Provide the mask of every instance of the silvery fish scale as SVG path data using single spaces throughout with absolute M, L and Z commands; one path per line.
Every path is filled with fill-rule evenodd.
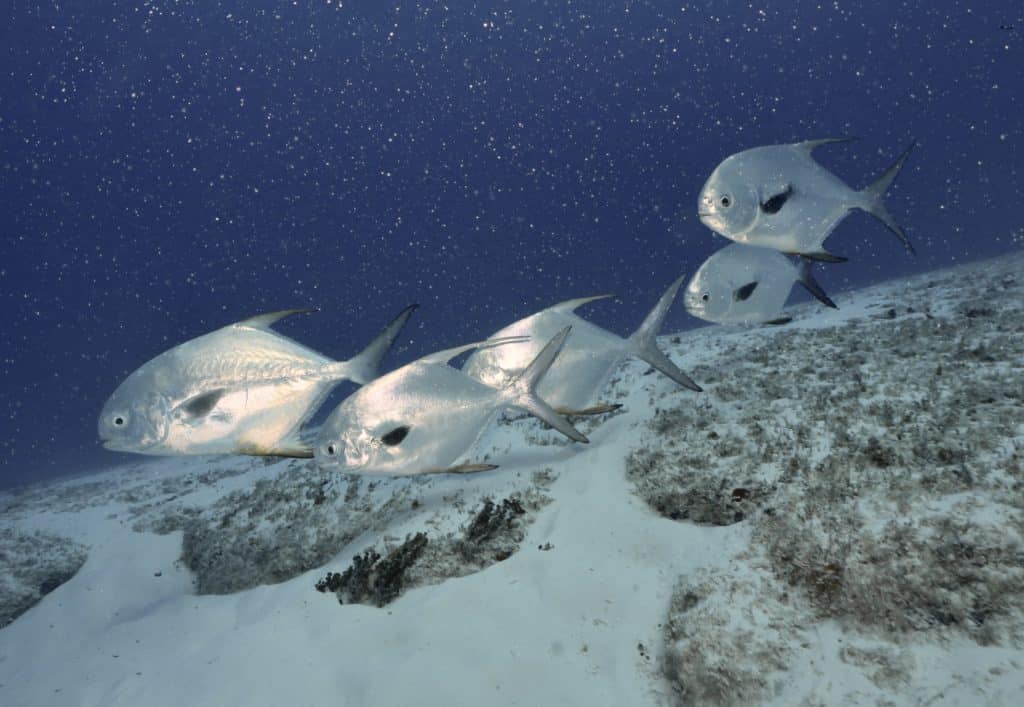
M 791 145 L 778 145 L 753 148 L 728 157 L 715 169 L 701 193 L 698 208 L 702 221 L 714 231 L 740 243 L 768 247 L 787 253 L 811 253 L 823 251 L 823 242 L 852 208 L 870 208 L 864 195 L 854 190 L 813 159 L 807 142 Z M 768 214 L 761 206 L 784 194 L 789 193 L 778 212 Z M 728 208 L 722 205 L 723 195 L 732 199 Z
M 500 392 L 443 363 L 419 360 L 385 375 L 354 392 L 335 409 L 320 430 L 314 452 L 318 462 L 323 468 L 352 473 L 403 475 L 443 471 L 471 448 L 502 404 Z
M 789 258 L 773 249 L 749 246 L 733 243 L 716 252 L 703 263 L 686 287 L 684 298 L 686 308 L 693 315 L 705 320 L 719 323 L 740 324 L 762 323 L 779 318 L 798 275 L 798 268 Z M 750 289 L 749 294 L 743 296 L 744 288 Z
M 338 379 L 337 364 L 330 359 L 271 330 L 235 324 L 193 339 L 155 357 L 132 374 L 117 388 L 104 407 L 100 420 L 101 435 L 110 449 L 155 454 L 259 453 L 290 442 L 293 435 Z M 128 420 L 120 426 L 136 429 L 137 444 L 123 443 L 120 438 L 103 433 L 119 418 Z M 213 391 L 222 391 L 215 401 L 201 398 Z M 200 409 L 212 401 L 211 409 Z
M 403 309 L 363 351 L 348 361 L 335 361 L 270 329 L 271 324 L 289 315 L 310 310 L 288 310 L 260 315 L 222 328 L 179 345 L 155 357 L 131 374 L 105 403 L 98 422 L 99 435 L 108 449 L 149 454 L 215 454 L 224 453 L 312 457 L 312 451 L 298 440 L 298 430 L 320 406 L 333 387 L 346 378 L 362 384 L 375 378 L 381 361 L 414 309 L 415 305 Z

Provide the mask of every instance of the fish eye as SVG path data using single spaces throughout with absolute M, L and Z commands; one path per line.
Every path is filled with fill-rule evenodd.
M 704 303 L 705 302 L 709 301 L 709 294 L 705 292 L 706 293 L 702 294 L 701 299 Z
M 115 414 L 111 419 L 112 424 L 117 427 L 122 427 L 127 424 L 127 416 L 122 414 Z
M 723 195 L 720 199 L 720 203 L 722 207 L 727 208 L 732 204 L 731 199 L 729 195 Z
M 334 444 L 328 444 L 325 449 L 326 453 L 331 456 L 333 456 L 336 454 L 337 450 Z
M 408 434 L 410 428 L 407 426 L 399 426 L 382 436 L 380 439 L 382 443 L 388 446 L 394 446 L 400 444 Z

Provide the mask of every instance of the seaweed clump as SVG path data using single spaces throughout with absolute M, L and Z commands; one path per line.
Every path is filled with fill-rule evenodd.
M 351 566 L 342 573 L 330 572 L 314 586 L 322 593 L 331 592 L 335 593 L 340 603 L 371 603 L 380 608 L 388 604 L 400 595 L 404 586 L 406 572 L 422 554 L 428 543 L 427 536 L 420 531 L 384 556 L 371 547 L 353 559 Z
M 519 499 L 510 496 L 497 505 L 490 499 L 485 499 L 483 505 L 466 528 L 462 539 L 458 544 L 459 552 L 466 561 L 475 560 L 482 552 L 490 551 L 496 561 L 504 561 L 514 552 L 515 547 L 508 547 L 508 539 L 517 547 L 522 538 L 521 534 L 516 532 L 519 527 L 519 519 L 527 513 Z
M 341 604 L 360 603 L 382 607 L 394 600 L 409 588 L 441 583 L 448 579 L 472 574 L 511 557 L 519 548 L 525 538 L 527 524 L 534 514 L 548 499 L 540 494 L 528 493 L 522 497 L 511 496 L 499 501 L 484 499 L 481 506 L 474 512 L 460 532 L 429 539 L 425 533 L 419 532 L 396 547 L 383 553 L 371 547 L 354 558 L 350 567 L 341 573 L 331 572 L 316 583 L 316 589 L 323 593 L 334 592 Z

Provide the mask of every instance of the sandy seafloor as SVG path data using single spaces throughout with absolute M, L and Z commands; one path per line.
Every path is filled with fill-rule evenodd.
M 570 446 L 532 419 L 501 419 L 484 434 L 470 460 L 499 462 L 500 469 L 475 475 L 380 479 L 324 475 L 304 461 L 267 462 L 245 458 L 147 459 L 107 472 L 0 494 L 0 626 L 0 705 L 637 705 L 692 704 L 855 705 L 1021 705 L 1024 697 L 1024 253 L 837 295 L 838 312 L 801 304 L 790 325 L 750 329 L 710 327 L 660 339 L 664 349 L 707 390 L 700 395 L 681 389 L 640 362 L 626 362 L 610 381 L 605 399 L 624 404 L 619 414 L 579 422 L 592 444 Z M 350 573 L 339 597 L 313 588 L 329 572 L 343 572 L 370 547 L 383 557 L 367 571 Z M 491 514 L 479 515 L 486 498 L 496 502 Z

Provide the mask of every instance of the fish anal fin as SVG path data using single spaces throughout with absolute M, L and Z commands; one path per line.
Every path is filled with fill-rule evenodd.
M 811 266 L 812 262 L 804 258 L 801 258 L 798 265 L 798 281 L 806 290 L 823 304 L 828 307 L 838 309 L 837 305 L 835 304 L 816 280 L 811 271 Z
M 764 324 L 771 325 L 783 325 L 792 322 L 792 316 L 784 316 L 778 318 L 766 321 Z
M 462 474 L 477 473 L 494 470 L 499 467 L 493 464 L 479 463 L 463 463 L 457 465 L 445 468 L 428 470 L 422 473 L 429 474 L 436 474 L 449 473 Z
M 595 405 L 580 409 L 571 408 L 564 406 L 555 407 L 555 411 L 559 414 L 568 417 L 601 415 L 614 412 L 622 408 L 622 404 L 599 403 Z
M 835 255 L 823 250 L 818 252 L 796 253 L 790 255 L 798 255 L 809 260 L 828 263 L 843 263 L 848 261 L 848 258 Z

